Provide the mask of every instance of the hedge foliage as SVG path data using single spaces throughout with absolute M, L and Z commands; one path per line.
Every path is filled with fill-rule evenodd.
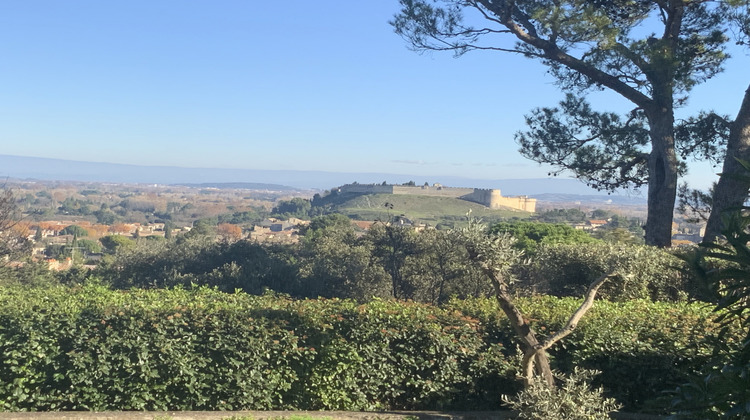
M 541 293 L 557 296 L 582 296 L 592 282 L 600 276 L 613 271 L 624 276 L 616 281 L 610 281 L 601 288 L 599 296 L 611 300 L 621 301 L 633 299 L 647 299 L 665 301 L 679 301 L 695 294 L 695 281 L 687 271 L 687 267 L 684 261 L 668 251 L 649 246 L 597 242 L 586 244 L 557 244 L 541 246 L 530 264 L 521 268 L 522 287 Z
M 457 235 L 448 231 L 428 230 L 416 232 L 393 225 L 375 224 L 364 234 L 357 232 L 349 222 L 338 217 L 328 216 L 314 220 L 306 230 L 300 243 L 292 245 L 266 245 L 248 241 L 217 241 L 210 237 L 197 235 L 159 242 L 142 240 L 133 246 L 118 246 L 114 255 L 108 255 L 93 274 L 115 288 L 159 288 L 197 285 L 215 287 L 230 293 L 237 289 L 252 294 L 259 294 L 268 289 L 300 298 L 332 297 L 356 299 L 363 302 L 375 297 L 443 304 L 452 297 L 473 298 L 493 295 L 493 287 L 487 277 L 470 262 L 464 245 Z M 678 301 L 688 299 L 706 299 L 705 288 L 688 270 L 684 261 L 668 251 L 649 246 L 604 243 L 566 226 L 536 223 L 497 224 L 490 230 L 501 233 L 509 231 L 521 239 L 513 245 L 534 253 L 523 258 L 513 258 L 514 290 L 524 294 L 550 294 L 556 296 L 581 296 L 596 277 L 614 270 L 623 275 L 620 280 L 607 283 L 600 291 L 600 297 L 616 301 L 645 298 L 662 301 Z M 65 274 L 60 279 L 66 283 L 84 282 L 84 278 Z
M 228 294 L 205 288 L 192 289 L 112 291 L 100 286 L 33 288 L 7 287 L 0 290 L 0 410 L 184 410 L 325 409 L 356 410 L 399 409 L 484 409 L 500 407 L 500 394 L 512 394 L 519 390 L 515 375 L 516 354 L 512 335 L 492 300 L 454 301 L 442 308 L 420 304 L 377 300 L 363 305 L 347 300 L 295 300 L 272 295 Z M 604 371 L 601 380 L 609 394 L 632 409 L 677 382 L 703 362 L 705 342 L 713 333 L 709 310 L 694 305 L 638 302 L 620 303 L 598 302 L 590 315 L 553 355 L 557 367 L 570 371 L 575 364 Z M 550 321 L 534 325 L 541 332 L 555 330 L 577 305 L 573 299 L 542 298 L 522 301 L 531 318 Z
M 720 330 L 711 307 L 705 304 L 654 302 L 647 300 L 635 300 L 620 302 L 598 300 L 585 316 L 574 331 L 550 351 L 553 367 L 563 372 L 573 372 L 575 367 L 603 372 L 593 380 L 595 386 L 604 385 L 606 397 L 613 397 L 629 411 L 635 411 L 660 402 L 653 401 L 703 367 L 713 357 L 712 344 Z M 580 299 L 542 296 L 530 299 L 521 299 L 518 306 L 531 321 L 532 328 L 542 337 L 553 333 L 563 326 L 580 304 Z M 451 302 L 466 315 L 482 320 L 486 341 L 496 341 L 511 345 L 509 324 L 493 300 L 478 299 Z

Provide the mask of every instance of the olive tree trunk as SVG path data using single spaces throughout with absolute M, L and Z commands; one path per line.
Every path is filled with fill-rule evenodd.
M 468 260 L 481 270 L 492 283 L 497 301 L 501 309 L 507 317 L 519 341 L 523 354 L 522 372 L 525 386 L 531 386 L 535 376 L 540 376 L 549 387 L 555 387 L 554 376 L 551 369 L 547 352 L 550 347 L 572 332 L 576 327 L 579 321 L 592 306 L 599 287 L 608 279 L 617 276 L 613 273 L 605 274 L 591 284 L 580 307 L 573 314 L 566 325 L 555 334 L 541 341 L 533 330 L 520 310 L 515 304 L 514 299 L 509 289 L 508 280 L 510 275 L 509 267 L 521 257 L 522 253 L 512 248 L 515 239 L 507 235 L 491 237 L 486 234 L 484 226 L 470 220 L 469 227 L 455 231 L 468 254 Z

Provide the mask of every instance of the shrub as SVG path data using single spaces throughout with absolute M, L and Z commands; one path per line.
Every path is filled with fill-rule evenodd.
M 750 219 L 746 207 L 741 211 L 724 214 L 723 222 L 726 227 L 722 232 L 724 240 L 710 244 L 703 244 L 696 254 L 695 269 L 706 286 L 706 291 L 712 294 L 716 303 L 716 321 L 721 327 L 721 331 L 712 342 L 714 356 L 709 364 L 705 365 L 698 375 L 675 390 L 672 401 L 675 418 L 689 418 L 724 419 L 728 418 L 745 419 L 750 417 L 750 325 L 748 318 L 750 311 Z M 750 162 L 741 162 L 746 169 L 750 170 Z
M 133 240 L 121 235 L 109 235 L 98 239 L 106 251 L 113 254 L 117 252 L 134 248 L 137 243 Z
M 708 344 L 720 332 L 709 306 L 701 304 L 657 302 L 634 300 L 626 302 L 597 301 L 578 325 L 575 331 L 556 346 L 550 349 L 553 367 L 562 372 L 571 372 L 576 367 L 603 372 L 594 380 L 595 384 L 604 386 L 607 396 L 613 397 L 628 410 L 638 410 L 675 385 L 683 382 L 712 358 L 712 352 Z M 580 299 L 541 296 L 518 300 L 519 308 L 530 318 L 532 327 L 540 336 L 558 331 L 580 303 Z M 508 322 L 500 312 L 496 302 L 490 299 L 474 299 L 462 301 L 455 300 L 450 303 L 451 307 L 479 320 L 485 329 L 486 341 L 499 343 L 506 347 L 513 346 Z
M 257 297 L 243 294 L 227 294 L 208 289 L 111 291 L 91 284 L 77 289 L 51 288 L 46 289 L 10 288 L 0 289 L 0 410 L 158 410 L 327 409 L 423 409 L 429 407 L 489 406 L 498 402 L 481 400 L 489 396 L 475 387 L 477 377 L 503 375 L 509 368 L 500 350 L 486 345 L 475 320 L 430 306 L 377 301 L 367 306 L 340 300 L 295 301 L 270 295 Z
M 338 299 L 294 300 L 274 295 L 252 296 L 243 293 L 227 294 L 208 288 L 116 291 L 92 284 L 70 288 L 13 286 L 0 288 L 0 410 L 109 410 L 382 409 L 496 409 L 501 406 L 500 394 L 516 394 L 520 384 L 516 381 L 514 337 L 493 299 L 453 301 L 443 309 L 428 305 L 376 300 L 367 304 Z M 694 305 L 636 301 L 623 303 L 598 302 L 561 346 L 552 349 L 553 363 L 559 370 L 570 372 L 576 366 L 604 371 L 595 382 L 630 410 L 640 409 L 644 403 L 702 366 L 709 355 L 705 342 L 715 335 L 709 309 Z M 533 327 L 541 333 L 557 330 L 577 305 L 576 299 L 543 298 L 521 299 L 522 310 L 533 320 Z
M 81 248 L 84 252 L 91 253 L 99 253 L 102 251 L 102 247 L 99 242 L 87 239 L 77 239 L 77 246 Z
M 522 250 L 528 255 L 535 255 L 541 245 L 564 244 L 588 244 L 600 242 L 599 240 L 595 239 L 582 230 L 578 230 L 564 224 L 557 224 L 537 222 L 504 222 L 493 225 L 490 229 L 491 233 L 510 233 L 517 241 L 514 246 L 517 249 Z
M 60 234 L 65 235 L 74 235 L 80 237 L 85 237 L 89 235 L 89 232 L 83 228 L 77 225 L 70 225 L 66 227 L 60 232 Z
M 218 243 L 205 236 L 195 236 L 174 241 L 144 242 L 130 248 L 121 250 L 110 263 L 99 269 L 97 274 L 116 288 L 125 289 L 133 287 L 156 288 L 197 285 L 217 287 L 224 291 L 229 292 L 239 289 L 248 293 L 261 294 L 266 287 L 281 292 L 296 292 L 296 267 L 288 261 L 290 255 L 283 246 L 264 246 L 246 241 L 224 242 Z
M 517 419 L 532 420 L 610 420 L 609 413 L 616 411 L 621 407 L 613 398 L 604 398 L 602 388 L 591 389 L 590 381 L 599 372 L 576 369 L 573 373 L 562 377 L 560 386 L 556 388 L 550 387 L 539 378 L 530 386 L 513 397 L 504 396 L 503 400 L 513 409 L 518 411 Z
M 606 299 L 622 301 L 632 299 L 668 300 L 673 301 L 684 299 L 688 293 L 690 280 L 684 272 L 685 262 L 664 250 L 649 246 L 603 243 L 590 243 L 585 245 L 573 244 L 560 244 L 541 247 L 529 266 L 524 267 L 520 275 L 523 280 L 522 286 L 539 293 L 550 294 L 556 296 L 582 296 L 591 282 L 603 274 L 616 271 L 624 276 L 624 281 L 609 282 L 600 289 L 600 295 Z

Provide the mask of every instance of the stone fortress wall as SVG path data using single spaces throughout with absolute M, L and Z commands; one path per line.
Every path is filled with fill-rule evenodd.
M 445 187 L 439 184 L 419 186 L 365 184 L 347 184 L 337 188 L 340 193 L 387 194 L 429 196 L 456 198 L 477 203 L 495 209 L 506 207 L 527 212 L 535 212 L 536 200 L 525 196 L 503 197 L 499 189 L 462 188 L 458 187 Z

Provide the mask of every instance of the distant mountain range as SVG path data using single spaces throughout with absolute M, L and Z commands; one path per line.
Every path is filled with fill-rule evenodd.
M 287 191 L 298 191 L 299 188 L 283 185 L 263 183 L 247 182 L 210 182 L 208 183 L 184 183 L 170 184 L 173 185 L 184 186 L 193 188 L 222 189 L 235 189 L 258 190 Z
M 211 188 L 238 188 L 284 190 L 288 189 L 307 190 L 323 190 L 349 183 L 358 182 L 362 184 L 387 182 L 396 184 L 414 181 L 419 185 L 425 182 L 442 184 L 448 186 L 500 189 L 505 196 L 526 195 L 539 198 L 543 194 L 548 194 L 546 201 L 571 201 L 577 196 L 585 197 L 596 196 L 598 200 L 611 200 L 616 203 L 622 199 L 646 201 L 638 196 L 634 198 L 621 195 L 609 195 L 589 188 L 578 180 L 566 178 L 488 180 L 446 176 L 424 176 L 378 173 L 345 173 L 317 171 L 265 170 L 173 167 L 169 166 L 150 166 L 119 164 L 4 155 L 0 155 L 0 178 L 46 180 L 185 185 L 190 185 Z

